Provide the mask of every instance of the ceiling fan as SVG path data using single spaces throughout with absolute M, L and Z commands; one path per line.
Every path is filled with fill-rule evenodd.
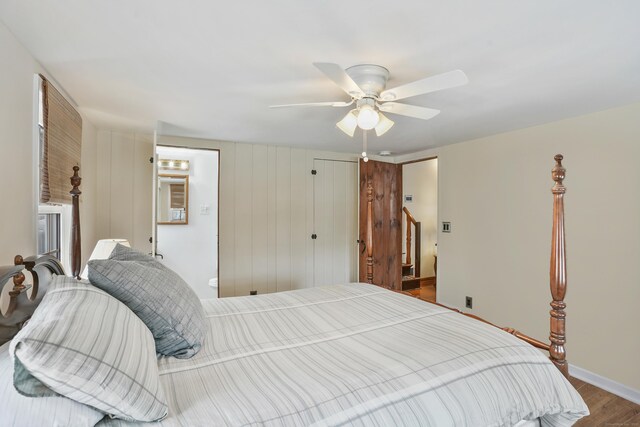
M 350 67 L 345 70 L 337 64 L 331 63 L 314 63 L 315 66 L 351 97 L 351 101 L 321 102 L 294 104 L 274 105 L 269 108 L 296 107 L 347 107 L 355 104 L 355 108 L 349 111 L 345 117 L 337 123 L 337 127 L 352 138 L 357 127 L 366 130 L 375 129 L 377 136 L 381 136 L 393 126 L 394 122 L 386 117 L 382 112 L 401 115 L 426 120 L 430 119 L 439 114 L 440 110 L 395 102 L 399 100 L 444 89 L 456 87 L 468 83 L 468 79 L 463 71 L 457 70 L 435 75 L 390 89 L 385 89 L 390 72 L 382 66 L 370 64 L 357 65 Z

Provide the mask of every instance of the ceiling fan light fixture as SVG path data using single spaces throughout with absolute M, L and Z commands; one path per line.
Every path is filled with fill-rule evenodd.
M 339 129 L 352 138 L 358 125 L 357 118 L 354 112 L 356 110 L 352 110 L 345 115 L 343 119 L 339 121 L 336 125 Z
M 394 123 L 395 122 L 389 119 L 381 113 L 379 113 L 379 121 L 375 128 L 376 135 L 379 137 L 386 133 L 388 131 L 393 127 Z
M 369 130 L 375 128 L 378 123 L 380 119 L 380 115 L 373 106 L 366 104 L 360 107 L 358 112 L 357 121 L 357 126 L 364 130 Z

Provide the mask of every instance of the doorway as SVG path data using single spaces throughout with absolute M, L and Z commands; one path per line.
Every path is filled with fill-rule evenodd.
M 401 258 L 402 236 L 401 219 L 402 207 L 401 203 L 402 193 L 402 165 L 372 160 L 365 162 L 361 158 L 360 162 L 359 189 L 360 198 L 359 217 L 359 241 L 360 247 L 359 280 L 397 291 L 401 291 Z
M 218 271 L 219 165 L 219 151 L 213 150 L 163 146 L 156 146 L 157 179 L 154 186 L 156 204 L 155 209 L 156 231 L 155 254 L 160 261 L 181 276 L 192 288 L 201 299 L 218 298 Z
M 437 274 L 437 250 L 438 174 L 438 158 L 430 158 L 402 165 L 403 210 L 402 233 L 403 237 L 402 254 L 402 290 L 429 301 L 436 302 Z

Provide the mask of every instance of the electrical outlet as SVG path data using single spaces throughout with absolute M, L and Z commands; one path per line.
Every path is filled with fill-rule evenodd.
M 466 308 L 472 309 L 473 307 L 473 298 L 468 296 L 466 296 L 465 300 L 465 304 Z
M 451 231 L 451 223 L 449 222 L 442 222 L 442 232 L 445 233 L 450 233 Z

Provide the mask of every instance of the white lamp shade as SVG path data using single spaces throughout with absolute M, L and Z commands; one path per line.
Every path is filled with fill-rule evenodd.
M 393 121 L 389 119 L 381 113 L 379 113 L 379 121 L 375 128 L 376 135 L 379 137 L 386 133 L 394 124 L 394 121 Z
M 131 247 L 127 239 L 103 239 L 98 241 L 89 259 L 89 260 L 100 259 L 108 259 L 116 245 L 120 244 L 127 247 Z M 83 279 L 88 279 L 88 265 L 86 265 L 80 277 Z
M 372 106 L 368 105 L 364 105 L 359 108 L 357 119 L 357 124 L 361 129 L 365 130 L 369 130 L 374 128 L 378 123 L 380 119 L 379 114 Z
M 353 137 L 355 130 L 358 125 L 356 116 L 352 110 L 340 121 L 336 124 L 339 129 L 349 136 Z

